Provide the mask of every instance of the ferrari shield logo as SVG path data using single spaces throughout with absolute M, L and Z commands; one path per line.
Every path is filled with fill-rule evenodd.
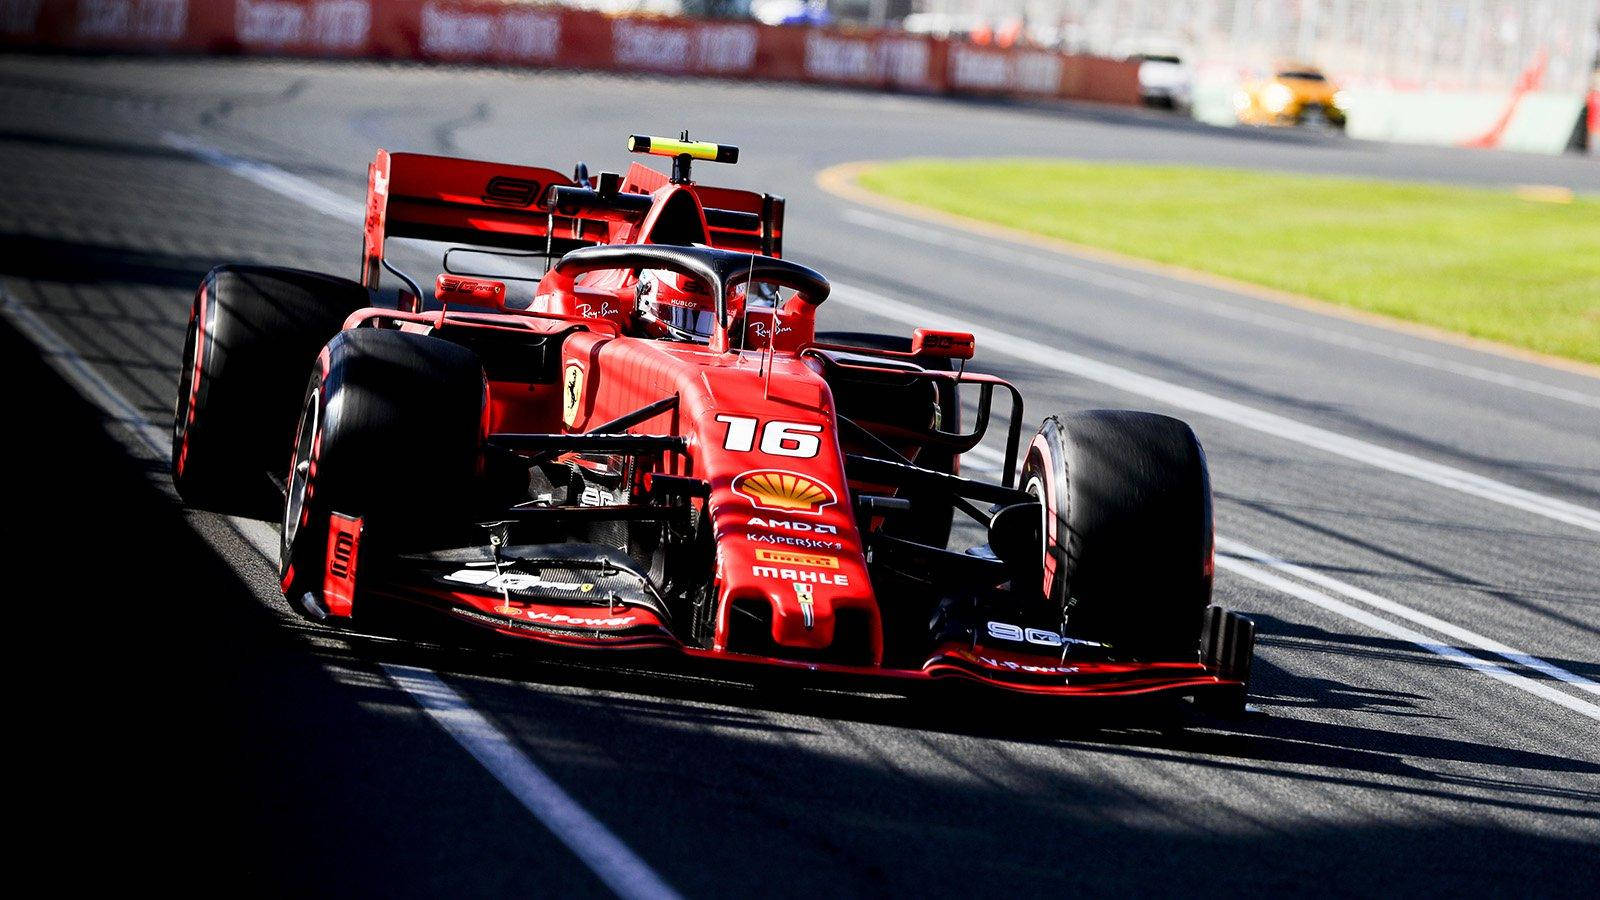
M 801 583 L 791 583 L 801 608 L 805 628 L 810 631 L 814 625 L 814 590 L 812 585 Z
M 576 421 L 583 389 L 584 374 L 581 366 L 574 363 L 566 366 L 564 375 L 562 392 L 563 400 L 563 420 L 567 427 L 572 427 Z

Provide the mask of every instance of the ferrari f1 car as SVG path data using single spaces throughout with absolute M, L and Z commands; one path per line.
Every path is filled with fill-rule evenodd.
M 198 289 L 187 333 L 176 406 L 172 475 L 191 506 L 281 521 L 281 588 L 293 607 L 312 619 L 341 625 L 395 604 L 417 604 L 466 625 L 535 644 L 613 652 L 649 650 L 905 684 L 949 681 L 1048 696 L 1188 695 L 1221 711 L 1242 709 L 1254 638 L 1250 621 L 1209 604 L 1213 571 L 1212 506 L 1205 455 L 1187 424 L 1158 414 L 1104 409 L 1050 416 L 1024 446 L 1022 397 L 1008 381 L 965 369 L 975 350 L 973 335 L 922 328 L 906 336 L 816 331 L 816 318 L 831 289 L 826 277 L 783 256 L 784 199 L 692 182 L 694 160 L 736 161 L 737 148 L 686 140 L 631 137 L 630 149 L 672 158 L 670 175 L 635 162 L 626 175 L 556 170 L 380 151 L 371 166 L 359 281 L 287 268 L 227 264 L 211 271 Z M 450 244 L 430 296 L 385 253 L 391 241 L 408 238 Z M 989 482 L 963 475 L 960 458 L 986 438 L 998 399 L 1007 406 L 1001 478 Z M 399 280 L 398 291 L 379 294 L 385 272 Z

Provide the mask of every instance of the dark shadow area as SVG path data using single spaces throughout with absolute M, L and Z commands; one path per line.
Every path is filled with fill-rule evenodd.
M 38 844 L 78 858 L 86 837 L 96 845 L 94 865 L 51 869 L 51 882 L 64 887 L 159 885 L 163 892 L 271 896 L 388 896 L 600 894 L 599 885 L 578 866 L 552 876 L 545 861 L 564 850 L 544 833 L 529 833 L 527 812 L 393 689 L 357 693 L 307 656 L 277 617 L 186 522 L 181 507 L 150 480 L 160 463 L 132 459 L 102 431 L 97 413 L 40 361 L 34 349 L 0 318 L 0 362 L 8 384 L 28 386 L 12 398 L 13 420 L 50 426 L 6 442 L 6 469 L 52 492 L 30 503 L 28 526 L 7 532 L 9 633 L 34 645 L 12 716 L 37 738 L 21 744 L 16 815 Z M 491 842 L 496 829 L 517 831 L 515 843 Z
M 182 162 L 192 161 L 194 157 L 184 151 L 162 145 L 136 143 L 100 137 L 58 134 L 17 130 L 12 128 L 0 128 L 0 143 L 25 144 L 47 149 Z
M 25 234 L 0 234 L 0 244 L 8 248 L 0 266 L 0 273 L 27 279 L 73 284 L 137 284 L 193 291 L 207 272 L 216 264 L 213 259 L 119 246 L 48 238 Z

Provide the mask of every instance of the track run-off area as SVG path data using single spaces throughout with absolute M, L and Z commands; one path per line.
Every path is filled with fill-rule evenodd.
M 47 485 L 46 510 L 12 542 L 15 596 L 31 641 L 63 646 L 31 675 L 26 710 L 45 729 L 39 806 L 65 839 L 91 817 L 116 824 L 126 852 L 170 880 L 258 892 L 387 894 L 882 895 L 919 891 L 1233 894 L 1260 891 L 1573 894 L 1595 883 L 1600 833 L 1600 379 L 1096 258 L 1016 243 L 845 199 L 816 185 L 817 173 L 850 161 L 972 154 L 1164 161 L 1484 185 L 1549 184 L 1600 192 L 1592 161 L 1392 146 L 1196 127 L 1134 112 L 1041 109 L 722 82 L 386 65 L 0 56 L 4 321 L 15 406 L 12 471 Z M 742 147 L 741 165 L 697 167 L 698 179 L 787 195 L 786 255 L 833 278 L 824 328 L 905 332 L 920 324 L 974 331 L 980 367 L 1013 378 L 1027 398 L 1027 432 L 1049 413 L 1104 406 L 1153 409 L 1190 420 L 1206 447 L 1217 499 L 1218 602 L 1253 617 L 1260 631 L 1249 718 L 1151 722 L 1101 708 L 997 715 L 879 696 L 762 688 L 707 672 L 660 672 L 334 632 L 301 623 L 277 596 L 275 527 L 182 510 L 164 473 L 177 361 L 193 286 L 218 262 L 260 262 L 355 274 L 365 167 L 376 147 L 599 171 L 625 168 L 624 136 L 682 130 Z M 408 270 L 430 277 L 438 259 L 420 251 L 398 254 Z M 175 822 L 155 834 L 138 824 L 159 804 Z M 996 468 L 992 445 L 966 457 L 975 473 Z

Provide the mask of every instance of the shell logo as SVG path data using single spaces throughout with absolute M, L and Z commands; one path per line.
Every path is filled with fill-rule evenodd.
M 752 470 L 737 476 L 732 483 L 733 490 L 748 499 L 758 508 L 805 514 L 815 514 L 836 501 L 836 495 L 830 487 L 800 474 L 779 470 Z

